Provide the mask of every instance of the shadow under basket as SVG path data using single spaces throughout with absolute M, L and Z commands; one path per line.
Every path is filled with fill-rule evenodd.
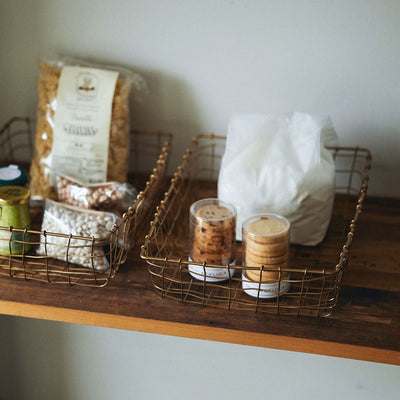
M 280 277 L 273 285 L 266 285 L 262 282 L 248 282 L 246 270 L 257 269 L 261 278 L 263 269 L 242 265 L 242 252 L 241 243 L 237 241 L 236 262 L 235 266 L 194 263 L 188 259 L 189 251 L 189 211 L 191 204 L 202 198 L 217 197 L 217 182 L 221 159 L 224 152 L 226 138 L 214 135 L 201 135 L 193 139 L 192 147 L 186 151 L 181 165 L 173 177 L 168 191 L 158 207 L 141 250 L 141 257 L 147 261 L 152 283 L 155 289 L 162 297 L 176 300 L 185 303 L 216 307 L 227 310 L 244 310 L 285 315 L 329 316 L 336 307 L 343 278 L 357 224 L 366 194 L 371 160 L 370 152 L 366 149 L 349 147 L 329 147 L 335 162 L 336 172 L 336 183 L 334 207 L 331 221 L 325 238 L 319 245 L 312 247 L 290 245 L 289 268 L 268 269 Z M 194 279 L 193 269 L 203 276 L 213 276 L 215 271 L 225 269 L 226 280 L 220 282 L 204 279 Z
M 165 177 L 172 140 L 172 133 L 131 130 L 130 135 L 129 181 L 139 192 L 135 201 L 112 228 L 101 238 L 79 236 L 55 232 L 47 232 L 40 230 L 43 217 L 43 208 L 35 206 L 29 208 L 32 224 L 31 229 L 21 229 L 0 226 L 0 236 L 2 252 L 0 256 L 0 275 L 50 283 L 102 287 L 114 278 L 121 264 L 126 261 L 127 253 L 135 246 L 139 247 L 142 243 L 154 211 L 153 205 L 159 203 L 165 184 Z M 33 156 L 33 148 L 35 129 L 35 122 L 29 118 L 15 117 L 6 123 L 0 131 L 0 165 L 15 163 L 28 169 Z M 12 254 L 15 247 L 19 249 L 17 254 Z M 41 247 L 40 255 L 36 250 Z M 84 261 L 77 264 L 76 260 Z M 8 247 L 10 251 L 3 251 Z

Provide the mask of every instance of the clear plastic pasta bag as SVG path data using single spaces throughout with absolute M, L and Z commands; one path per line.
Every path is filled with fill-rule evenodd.
M 88 183 L 111 181 L 126 182 L 128 167 L 130 116 L 130 94 L 134 88 L 137 98 L 146 91 L 146 85 L 141 76 L 131 71 L 118 67 L 99 65 L 80 60 L 69 59 L 53 62 L 41 62 L 38 89 L 39 101 L 37 115 L 37 125 L 35 139 L 35 152 L 30 171 L 30 189 L 32 198 L 56 198 L 54 177 L 51 171 L 58 171 Z
M 332 155 L 325 147 L 338 145 L 338 139 L 330 118 L 324 118 L 303 113 L 296 112 L 290 114 L 280 115 L 250 114 L 232 116 L 228 126 L 226 148 L 222 159 L 218 182 L 218 198 L 233 203 L 237 209 L 237 240 L 241 240 L 241 226 L 246 219 L 258 214 L 271 213 L 282 215 L 291 222 L 290 243 L 305 245 L 316 245 L 322 241 L 328 228 L 331 217 L 334 198 L 335 176 L 335 167 Z

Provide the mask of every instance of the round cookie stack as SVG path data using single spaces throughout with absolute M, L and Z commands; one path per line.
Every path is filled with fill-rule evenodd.
M 235 260 L 236 240 L 236 212 L 228 205 L 224 205 L 216 199 L 203 199 L 193 204 L 191 208 L 191 247 L 190 256 L 192 261 L 211 264 L 222 265 L 229 265 Z
M 280 272 L 276 270 L 272 271 L 267 269 L 287 268 L 289 261 L 289 232 L 290 224 L 286 219 L 280 216 L 272 214 L 266 214 L 251 218 L 243 224 L 243 234 L 244 250 L 243 265 L 250 267 L 257 267 L 260 269 L 246 269 L 247 278 L 253 281 L 265 283 L 272 283 L 278 281 L 280 277 Z M 281 279 L 287 279 L 288 273 L 281 274 Z M 261 271 L 262 266 L 265 270 Z

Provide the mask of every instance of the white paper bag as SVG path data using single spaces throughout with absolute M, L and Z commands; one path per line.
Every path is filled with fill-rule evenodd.
M 218 198 L 235 205 L 237 209 L 237 240 L 241 240 L 241 226 L 246 219 L 257 214 L 270 212 L 284 216 L 291 222 L 291 243 L 306 245 L 315 245 L 322 241 L 325 235 L 331 218 L 334 196 L 335 174 L 334 162 L 331 153 L 324 147 L 338 145 L 338 139 L 329 116 L 324 118 L 297 112 L 292 114 L 278 115 L 251 114 L 233 115 L 229 121 L 225 152 L 222 159 L 218 182 Z

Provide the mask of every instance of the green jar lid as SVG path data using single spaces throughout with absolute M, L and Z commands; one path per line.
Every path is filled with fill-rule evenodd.
M 0 187 L 5 186 L 17 185 L 18 186 L 25 186 L 28 180 L 27 173 L 20 167 L 17 165 L 11 164 L 4 166 L 0 167 Z
M 25 203 L 28 201 L 30 194 L 29 190 L 27 188 L 19 186 L 4 186 L 0 188 L 0 205 L 6 206 L 11 205 L 16 205 Z

